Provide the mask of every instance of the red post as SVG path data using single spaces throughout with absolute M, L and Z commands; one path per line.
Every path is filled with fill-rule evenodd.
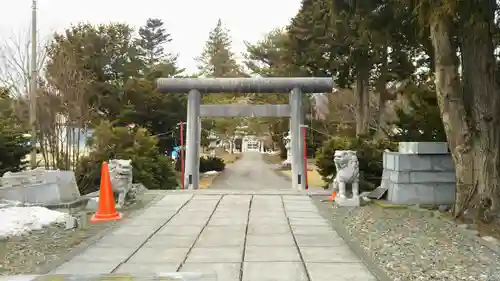
M 184 148 L 183 129 L 183 121 L 180 121 L 180 141 L 181 147 L 180 151 L 181 169 L 181 185 L 182 189 L 184 189 L 185 181 L 185 177 L 184 179 L 185 174 L 184 159 Z
M 303 139 L 303 144 L 304 150 L 303 148 L 304 166 L 304 174 L 306 186 L 306 191 L 308 188 L 308 177 L 307 158 L 307 154 L 306 135 L 307 129 L 306 127 L 302 127 Z

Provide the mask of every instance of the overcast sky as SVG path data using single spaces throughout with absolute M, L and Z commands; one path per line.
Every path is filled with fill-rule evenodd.
M 136 27 L 143 25 L 148 18 L 159 18 L 163 20 L 167 29 L 172 35 L 173 40 L 168 51 L 179 53 L 180 65 L 185 68 L 191 73 L 196 71 L 196 64 L 193 58 L 201 53 L 209 32 L 220 17 L 230 32 L 233 42 L 233 50 L 240 58 L 244 48 L 243 40 L 255 42 L 262 38 L 264 34 L 274 28 L 286 26 L 299 9 L 301 0 L 165 0 L 143 0 L 139 1 L 115 0 L 87 0 L 83 1 L 67 0 L 38 0 L 38 26 L 41 37 L 48 38 L 52 32 L 62 30 L 71 24 L 83 21 L 93 23 L 124 22 Z M 0 39 L 5 40 L 14 35 L 18 36 L 29 30 L 31 0 L 1 0 L 0 5 Z

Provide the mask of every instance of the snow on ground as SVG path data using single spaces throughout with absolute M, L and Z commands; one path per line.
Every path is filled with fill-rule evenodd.
M 203 174 L 205 175 L 216 175 L 220 172 L 214 171 L 208 171 Z
M 54 223 L 62 223 L 67 220 L 68 214 L 61 212 L 50 210 L 43 207 L 33 206 L 31 207 L 14 207 L 0 208 L 0 238 L 12 236 L 18 236 L 33 230 L 37 230 Z

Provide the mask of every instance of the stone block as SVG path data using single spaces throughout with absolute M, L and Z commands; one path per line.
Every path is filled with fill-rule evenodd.
M 336 197 L 335 199 L 335 203 L 342 207 L 359 207 L 361 204 L 360 197 L 358 196 L 354 197 L 350 197 L 352 198 L 344 197 Z
M 444 172 L 436 171 L 430 172 L 414 171 L 409 173 L 409 182 L 414 183 L 454 183 L 456 182 L 455 177 L 455 172 Z
M 389 187 L 388 194 L 388 200 L 395 204 L 415 204 L 419 203 L 419 200 L 417 191 L 417 187 L 413 184 L 405 184 L 393 183 L 386 180 L 385 184 Z
M 452 157 L 449 153 L 448 155 L 429 155 L 427 156 L 431 158 L 432 170 L 435 171 L 455 171 L 455 167 L 454 162 Z
M 388 198 L 390 202 L 397 204 L 430 204 L 434 205 L 453 204 L 455 200 L 455 184 L 453 183 L 388 183 L 390 186 Z
M 1 179 L 0 198 L 26 203 L 46 205 L 54 205 L 72 202 L 78 199 L 80 195 L 76 182 L 74 172 L 70 171 L 48 170 L 42 168 L 38 168 L 34 170 L 11 173 L 6 173 Z
M 421 204 L 436 204 L 435 187 L 437 186 L 434 184 L 418 184 L 414 185 L 417 190 L 417 195 L 419 200 L 418 203 Z
M 410 183 L 410 172 L 406 171 L 398 171 L 388 170 L 384 170 L 383 173 L 383 180 L 388 180 L 394 183 Z
M 399 142 L 399 152 L 406 154 L 448 154 L 448 146 L 447 142 Z
M 385 169 L 397 171 L 432 171 L 432 163 L 430 158 L 428 157 L 417 155 L 407 154 L 403 154 L 396 152 L 384 152 L 385 157 L 383 165 Z
M 435 184 L 435 196 L 436 204 L 443 205 L 450 204 L 454 204 L 455 200 L 456 188 L 456 184 L 454 183 L 443 183 L 439 184 Z

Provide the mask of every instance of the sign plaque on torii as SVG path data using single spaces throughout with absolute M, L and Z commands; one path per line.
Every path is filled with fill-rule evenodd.
M 199 189 L 199 166 L 201 127 L 201 117 L 290 117 L 291 144 L 292 158 L 292 186 L 294 190 L 305 190 L 305 164 L 302 155 L 303 147 L 301 127 L 304 123 L 304 110 L 302 104 L 302 94 L 307 93 L 330 93 L 333 88 L 333 78 L 305 77 L 291 77 L 289 78 L 161 78 L 157 80 L 157 88 L 164 93 L 171 93 L 188 94 L 186 141 L 186 156 L 184 186 L 189 189 Z M 201 105 L 201 94 L 207 93 L 290 93 L 289 105 L 281 104 L 248 105 L 234 104 L 215 105 L 211 104 Z

